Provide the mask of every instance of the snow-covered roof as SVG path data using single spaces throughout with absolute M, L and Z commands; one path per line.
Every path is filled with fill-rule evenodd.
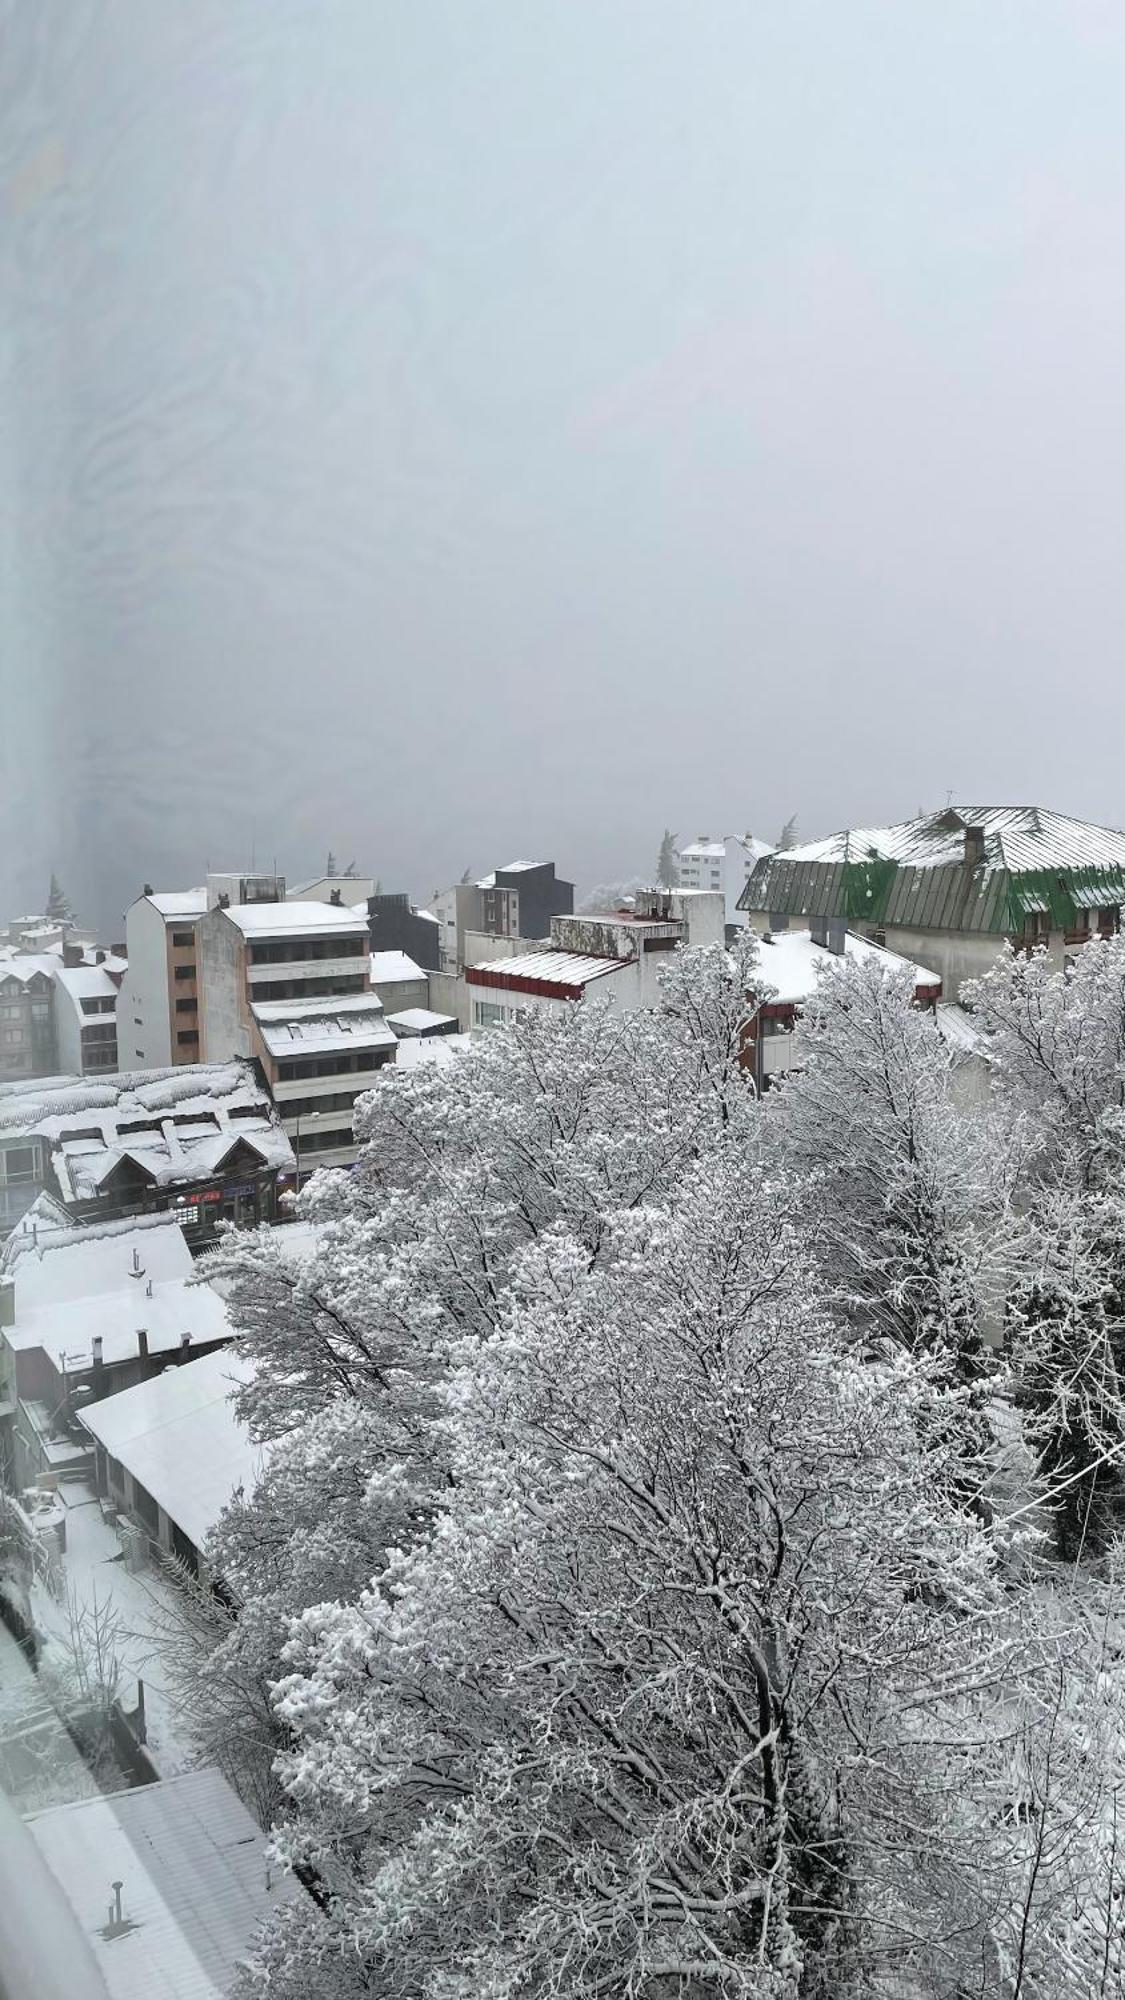
M 108 1220 L 103 1223 L 77 1224 L 53 1203 L 53 1214 L 36 1203 L 21 1219 L 0 1252 L 0 1270 L 17 1280 L 20 1314 L 122 1289 L 138 1269 L 155 1283 L 190 1278 L 194 1262 L 180 1226 L 170 1213 Z
M 192 1258 L 181 1228 L 167 1214 L 59 1229 L 17 1230 L 4 1246 L 2 1269 L 15 1280 L 15 1320 L 3 1335 L 12 1350 L 42 1349 L 56 1365 L 84 1371 L 93 1365 L 93 1338 L 100 1337 L 105 1365 L 132 1359 L 140 1352 L 139 1330 L 144 1330 L 150 1355 L 179 1351 L 185 1333 L 197 1349 L 231 1338 L 225 1305 L 209 1284 L 194 1282 Z
M 266 1863 L 266 1837 L 217 1769 L 205 1767 L 151 1784 L 30 1814 L 25 1824 L 88 1940 L 110 2000 L 216 2000 L 230 1990 L 238 1967 L 251 1950 L 259 1926 L 275 1906 L 302 1894 L 295 1878 Z M 115 1880 L 121 1883 L 123 1929 L 115 1933 L 107 1924 Z
M 57 984 L 65 989 L 77 1000 L 88 998 L 116 998 L 118 987 L 104 967 L 84 965 L 71 968 L 60 966 L 56 968 L 53 976 Z
M 153 893 L 147 898 L 166 920 L 194 918 L 206 913 L 208 905 L 208 892 L 206 885 L 182 891 Z
M 427 975 L 425 970 L 419 966 L 402 950 L 371 952 L 370 959 L 372 984 L 377 988 L 384 985 L 425 982 Z
M 288 1171 L 294 1165 L 292 1150 L 270 1098 L 248 1063 L 233 1060 L 219 1064 L 187 1064 L 164 1070 L 127 1072 L 104 1078 L 53 1077 L 0 1086 L 0 1140 L 24 1135 L 46 1140 L 59 1193 L 68 1202 L 96 1197 L 123 1157 L 131 1158 L 159 1187 L 186 1184 L 215 1175 L 241 1140 L 267 1166 Z
M 338 996 L 335 1000 L 331 996 L 253 1004 L 252 1011 L 267 1051 L 276 1058 L 337 1053 L 342 1047 L 367 1049 L 393 1047 L 396 1038 L 384 1019 L 382 1004 L 377 995 L 369 992 Z
M 983 1033 L 972 1015 L 958 1002 L 942 1001 L 937 1004 L 935 1019 L 937 1028 L 956 1056 L 976 1056 L 987 1063 L 992 1059 Z
M 237 1419 L 230 1397 L 253 1377 L 252 1364 L 233 1346 L 166 1369 L 161 1375 L 83 1408 L 82 1421 L 108 1452 L 140 1482 L 197 1549 L 202 1547 L 237 1487 L 250 1494 L 261 1474 L 267 1452 Z
M 786 863 L 860 861 L 876 858 L 922 867 L 941 867 L 963 860 L 965 827 L 983 833 L 985 869 L 1006 869 L 1014 872 L 1091 867 L 1125 869 L 1125 833 L 1032 806 L 954 806 L 928 816 L 884 827 L 854 829 L 789 849 L 776 858 Z
M 434 923 L 440 923 L 441 919 L 435 915 L 432 911 L 422 908 L 415 908 L 412 912 L 413 915 Z
M 58 965 L 58 959 L 50 953 L 32 954 L 15 952 L 0 954 L 0 981 L 14 978 L 24 985 L 36 976 L 53 978 Z
M 697 841 L 688 844 L 678 850 L 680 858 L 703 859 L 718 859 L 725 858 L 725 843 L 721 841 L 713 841 L 702 835 Z
M 400 1070 L 427 1063 L 446 1064 L 458 1053 L 473 1046 L 473 1038 L 468 1032 L 435 1036 L 417 1036 L 405 1038 L 399 1042 L 396 1057 L 395 1068 Z
M 840 963 L 840 955 L 815 942 L 807 930 L 788 930 L 760 940 L 759 971 L 762 982 L 775 990 L 767 1004 L 799 1006 L 815 993 L 819 976 L 823 970 Z M 916 988 L 940 987 L 940 974 L 847 931 L 845 937 L 845 958 L 851 962 L 877 961 L 891 971 L 911 971 Z
M 623 969 L 628 961 L 613 957 L 595 956 L 558 949 L 546 949 L 507 959 L 488 961 L 465 969 L 468 983 L 502 988 L 509 981 L 533 980 L 564 987 L 584 986 L 599 978 Z M 625 916 L 615 916 L 610 922 L 625 921 Z
M 414 1036 L 449 1028 L 451 1023 L 455 1023 L 457 1017 L 423 1008 L 411 1008 L 386 1016 L 387 1024 L 399 1035 Z
M 317 901 L 287 901 L 278 903 L 261 903 L 227 906 L 223 912 L 247 938 L 274 936 L 304 936 L 337 933 L 353 935 L 366 927 L 350 909 Z

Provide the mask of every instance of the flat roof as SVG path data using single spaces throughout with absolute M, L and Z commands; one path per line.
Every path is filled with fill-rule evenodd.
M 426 971 L 400 949 L 370 953 L 371 979 L 376 988 L 382 983 L 424 982 L 427 977 Z
M 408 1035 L 417 1034 L 456 1022 L 456 1016 L 440 1013 L 424 1008 L 409 1008 L 387 1016 L 388 1025 L 396 1030 L 403 1031 Z

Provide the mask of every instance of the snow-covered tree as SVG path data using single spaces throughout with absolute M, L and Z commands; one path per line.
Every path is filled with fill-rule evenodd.
M 72 921 L 73 913 L 67 896 L 60 884 L 56 875 L 52 871 L 45 914 L 49 920 L 55 923 L 64 923 Z
M 795 847 L 798 843 L 798 822 L 796 816 L 792 816 L 786 821 L 779 834 L 776 846 L 778 852 L 785 852 Z
M 910 1352 L 928 1352 L 947 1360 L 952 1380 L 971 1382 L 980 1372 L 984 1315 L 995 1306 L 999 1282 L 990 1265 L 999 1248 L 997 1223 L 1003 1219 L 1025 1157 L 1018 1132 L 1006 1133 L 961 1111 L 950 1089 L 951 1056 L 929 1015 L 915 1005 L 913 973 L 876 956 L 844 959 L 824 970 L 801 1027 L 801 1063 L 770 1107 L 778 1146 L 804 1179 L 802 1213 L 815 1238 L 826 1279 L 866 1333 L 879 1328 Z
M 1020 1393 L 1050 1486 L 1058 1492 L 1054 1516 L 1057 1550 L 1064 1559 L 1101 1556 L 1125 1519 L 1125 938 L 1089 941 L 1066 970 L 1053 969 L 1046 951 L 1005 954 L 991 973 L 963 989 L 986 1036 L 999 1102 L 1023 1111 L 1039 1142 L 1025 1178 L 1020 1265 L 1008 1299 L 1008 1324 Z
M 659 850 L 657 868 L 657 881 L 660 886 L 667 889 L 676 888 L 678 881 L 678 873 L 675 844 L 677 835 L 666 828 L 662 835 Z
M 328 851 L 325 870 L 326 877 L 330 879 L 335 879 L 338 872 L 336 856 L 332 851 Z
M 640 1209 L 619 1222 L 618 1256 L 595 1268 L 575 1240 L 553 1232 L 525 1253 L 505 1318 L 489 1342 L 467 1344 L 447 1388 L 450 1489 L 434 1522 L 355 1600 L 311 1607 L 295 1626 L 277 1708 L 295 1743 L 280 1765 L 298 1814 L 278 1835 L 284 1852 L 320 1871 L 337 1898 L 325 1919 L 284 1921 L 257 1971 L 262 1991 L 477 1996 L 838 1996 L 919 1958 L 949 1973 L 941 1992 L 995 1951 L 995 1908 L 1008 1902 L 1017 1839 L 988 1816 L 1015 1735 L 1022 1641 L 981 1530 L 948 1506 L 944 1485 L 918 1444 L 912 1406 L 928 1393 L 910 1360 L 858 1370 L 822 1312 L 790 1218 L 793 1190 L 769 1176 L 748 1174 L 739 1144 L 727 1140 L 693 1170 L 672 1213 Z

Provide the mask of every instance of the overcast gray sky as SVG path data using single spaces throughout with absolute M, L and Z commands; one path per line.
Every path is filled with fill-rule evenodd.
M 774 833 L 794 810 L 806 834 L 903 816 L 946 800 L 1032 800 L 1121 825 L 1125 511 L 1125 9 L 1118 0 L 490 0 L 0 0 L 3 315 L 0 319 L 0 569 L 3 662 L 0 913 L 41 904 L 52 865 L 84 910 L 109 922 L 146 879 L 171 887 L 250 857 L 313 873 L 327 848 L 424 899 L 436 885 L 520 855 L 552 857 L 581 883 L 652 870 L 660 830 Z

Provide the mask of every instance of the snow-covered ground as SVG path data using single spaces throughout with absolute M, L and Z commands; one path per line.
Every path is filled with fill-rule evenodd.
M 63 1668 L 74 1647 L 67 1597 L 79 1611 L 109 1605 L 116 1614 L 114 1644 L 122 1669 L 119 1698 L 126 1711 L 136 1707 L 138 1678 L 144 1681 L 148 1752 L 160 1776 L 173 1776 L 189 1768 L 192 1758 L 191 1746 L 177 1716 L 161 1659 L 161 1611 L 174 1607 L 175 1587 L 150 1565 L 135 1575 L 126 1568 L 115 1531 L 105 1522 L 94 1490 L 80 1481 L 59 1488 L 66 1510 L 66 1552 L 61 1569 L 66 1589 L 58 1598 L 39 1582 L 31 1588 L 34 1620 L 47 1642 L 45 1660 Z

